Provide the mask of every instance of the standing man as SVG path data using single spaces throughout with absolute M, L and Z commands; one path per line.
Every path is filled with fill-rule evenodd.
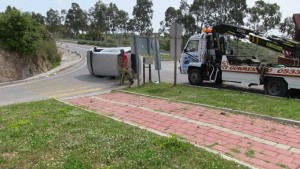
M 124 49 L 121 49 L 120 52 L 121 52 L 120 57 L 121 57 L 119 61 L 120 71 L 121 80 L 121 84 L 123 84 L 126 77 L 130 82 L 130 87 L 134 82 L 134 80 L 133 80 L 131 68 L 129 66 L 127 54 L 125 53 Z

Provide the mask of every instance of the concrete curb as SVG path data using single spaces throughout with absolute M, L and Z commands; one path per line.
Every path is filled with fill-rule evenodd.
M 73 55 L 79 56 L 81 58 L 76 61 L 72 63 L 67 64 L 62 66 L 59 66 L 46 72 L 30 77 L 29 77 L 25 79 L 13 81 L 0 83 L 0 86 L 10 85 L 12 84 L 21 83 L 29 81 L 38 79 L 44 77 L 50 76 L 70 67 L 80 62 L 83 58 L 83 56 L 75 51 L 76 52 L 58 46 L 57 48 L 61 49 L 62 50 L 66 50 L 72 54 Z
M 195 105 L 201 106 L 209 108 L 221 110 L 231 112 L 231 113 L 244 115 L 256 118 L 277 122 L 284 124 L 286 124 L 300 126 L 300 121 L 293 120 L 281 118 L 274 117 L 266 115 L 262 115 L 248 112 L 243 111 L 235 110 L 229 108 L 225 108 L 208 105 L 199 103 L 195 103 L 187 101 L 184 101 L 174 100 L 166 98 L 154 96 L 132 92 L 121 90 L 116 90 L 114 91 L 120 92 L 142 96 L 159 99 L 175 102 L 182 103 L 190 104 Z

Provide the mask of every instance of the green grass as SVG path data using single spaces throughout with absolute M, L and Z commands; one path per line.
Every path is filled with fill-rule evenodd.
M 173 61 L 174 59 L 174 58 L 167 54 L 162 54 L 161 56 L 160 54 L 160 59 L 163 61 Z
M 217 168 L 245 168 L 235 163 L 224 160 L 220 156 L 209 153 L 192 145 L 182 141 L 173 135 L 169 137 L 162 137 L 150 132 L 115 121 L 105 117 L 63 104 L 54 100 L 44 101 L 0 107 L 0 168 L 88 168 Z
M 252 93 L 246 93 L 241 91 L 237 91 L 218 89 L 211 89 L 194 87 L 188 86 L 178 85 L 174 87 L 173 84 L 159 83 L 161 84 L 149 84 L 134 88 L 123 89 L 125 90 L 145 94 L 167 98 L 176 101 L 186 101 L 220 107 L 229 108 L 236 110 L 250 112 L 265 115 L 269 115 L 274 117 L 278 117 L 296 120 L 300 121 L 300 112 L 299 114 L 300 106 L 299 101 L 293 99 L 285 98 L 273 98 L 265 96 Z
M 277 166 L 282 168 L 285 169 L 290 169 L 287 165 L 281 164 L 277 164 Z
M 255 152 L 252 150 L 250 149 L 246 151 L 245 154 L 247 157 L 252 158 L 255 156 Z

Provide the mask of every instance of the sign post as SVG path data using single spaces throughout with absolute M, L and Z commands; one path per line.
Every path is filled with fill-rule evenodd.
M 175 22 L 175 24 L 174 22 L 170 28 L 170 34 L 171 38 L 170 45 L 170 50 L 171 56 L 175 57 L 174 58 L 174 86 L 176 85 L 177 81 L 177 60 L 181 53 L 181 45 L 182 43 L 181 38 L 183 30 L 183 27 L 179 24 Z
M 161 81 L 160 75 L 161 65 L 160 55 L 159 51 L 159 47 L 158 34 L 155 34 L 155 35 L 153 39 L 151 44 L 152 44 L 153 53 L 155 60 L 155 70 L 159 71 L 158 72 L 158 83 L 162 82 Z
M 156 70 L 160 70 L 161 68 L 159 50 L 159 44 L 158 40 L 156 36 L 154 38 L 143 36 L 139 36 L 133 35 L 131 42 L 131 50 L 132 54 L 135 54 L 136 71 L 138 75 L 138 87 L 140 84 L 139 78 L 140 76 L 140 70 L 141 72 L 140 65 L 140 59 L 141 55 L 147 56 L 148 57 L 143 57 L 143 81 L 145 84 L 145 64 L 146 64 L 150 65 L 146 68 L 149 68 L 149 82 L 151 82 L 152 81 L 151 76 L 151 64 L 153 64 L 153 57 L 151 57 L 152 52 L 155 57 L 155 68 Z M 159 74 L 159 82 L 160 80 L 160 72 Z

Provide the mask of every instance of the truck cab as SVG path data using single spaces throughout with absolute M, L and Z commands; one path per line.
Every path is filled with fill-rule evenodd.
M 192 85 L 200 85 L 202 82 L 204 80 L 220 82 L 220 75 L 216 72 L 220 72 L 217 67 L 219 67 L 220 69 L 221 57 L 216 54 L 216 48 L 215 43 L 216 39 L 214 39 L 211 30 L 207 30 L 202 33 L 191 37 L 190 37 L 182 52 L 180 60 L 180 72 L 183 74 L 188 74 L 189 83 Z M 227 50 L 227 46 L 225 38 L 221 36 L 222 49 L 224 49 L 225 54 Z

